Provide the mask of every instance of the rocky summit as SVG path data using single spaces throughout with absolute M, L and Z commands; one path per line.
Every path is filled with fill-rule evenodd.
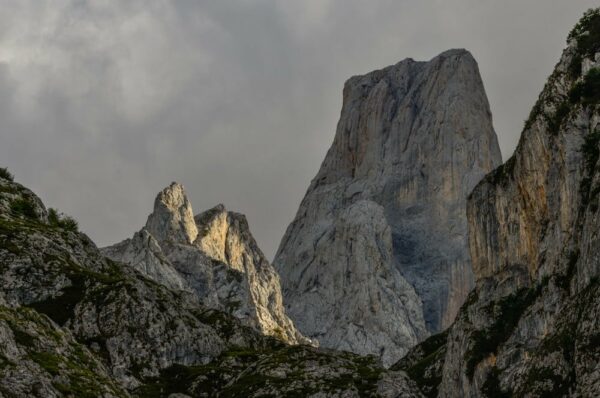
M 299 333 L 284 312 L 279 277 L 260 250 L 251 234 L 245 217 L 241 214 L 230 212 L 221 205 L 195 216 L 183 186 L 174 182 L 159 193 L 155 200 L 153 212 L 149 215 L 146 226 L 129 239 L 110 247 L 102 249 L 102 253 L 113 260 L 126 263 L 155 281 L 172 289 L 190 292 L 205 306 L 230 313 L 247 325 L 266 335 L 276 336 L 289 343 L 310 342 Z
M 288 312 L 302 333 L 319 340 L 322 346 L 381 356 L 386 365 L 398 359 L 421 339 L 450 325 L 474 282 L 468 249 L 466 207 L 466 198 L 477 182 L 502 161 L 486 96 L 476 62 L 466 50 L 449 50 L 425 63 L 407 59 L 387 68 L 349 79 L 343 90 L 343 105 L 334 140 L 318 173 L 311 183 L 294 220 L 286 231 L 274 261 L 281 276 Z

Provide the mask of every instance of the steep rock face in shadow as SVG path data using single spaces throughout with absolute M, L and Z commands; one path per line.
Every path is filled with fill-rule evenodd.
M 502 161 L 491 121 L 491 115 L 476 62 L 466 50 L 450 50 L 427 62 L 418 62 L 408 59 L 387 68 L 349 79 L 345 84 L 343 106 L 334 141 L 317 175 L 311 183 L 294 220 L 286 231 L 274 261 L 281 276 L 288 312 L 302 333 L 319 340 L 323 346 L 379 355 L 389 365 L 430 332 L 436 332 L 450 325 L 474 282 L 467 245 L 466 197 L 478 181 Z M 363 227 L 354 226 L 359 218 Z
M 182 290 L 194 294 L 203 305 L 231 313 L 245 324 L 265 334 L 275 336 L 289 343 L 309 342 L 296 329 L 284 311 L 278 275 L 260 250 L 251 234 L 245 217 L 241 214 L 230 212 L 220 205 L 194 217 L 193 212 L 182 185 L 174 182 L 157 195 L 153 211 L 149 216 L 145 227 L 132 238 L 102 250 L 103 254 L 116 261 L 127 263 L 154 280 L 172 289 Z
M 475 188 L 468 201 L 469 240 L 476 282 L 476 286 L 441 345 L 425 349 L 419 345 L 413 352 L 413 359 L 405 360 L 394 367 L 415 375 L 424 392 L 438 391 L 440 397 L 526 396 L 597 396 L 600 391 L 600 286 L 598 277 L 600 269 L 600 164 L 600 8 L 587 13 L 569 36 L 568 44 L 531 113 L 514 154 L 506 163 L 491 173 Z

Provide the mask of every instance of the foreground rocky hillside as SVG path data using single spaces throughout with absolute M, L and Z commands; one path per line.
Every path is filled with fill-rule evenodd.
M 190 292 L 205 306 L 230 313 L 241 320 L 243 324 L 250 326 L 264 334 L 275 336 L 289 343 L 309 342 L 296 329 L 284 310 L 278 274 L 268 262 L 251 235 L 247 221 L 243 215 L 227 211 L 221 205 L 195 216 L 182 184 L 173 183 L 157 194 L 153 212 L 149 215 L 146 225 L 132 238 L 102 250 L 103 254 L 114 260 L 126 263 L 155 281 L 172 289 Z
M 45 208 L 42 203 L 31 191 L 12 181 L 8 172 L 0 172 L 0 332 L 0 397 L 166 397 L 178 393 L 194 397 L 308 396 L 333 397 L 386 396 L 419 396 L 404 373 L 384 370 L 375 359 L 299 345 L 291 346 L 276 338 L 262 335 L 230 314 L 201 305 L 196 294 L 180 289 L 170 289 L 154 281 L 130 266 L 107 259 L 85 235 L 78 232 L 74 221 Z
M 550 397 L 596 397 L 600 395 L 600 166 L 600 8 L 587 13 L 568 38 L 568 45 L 542 92 L 526 123 L 514 155 L 477 185 L 468 201 L 469 239 L 476 287 L 461 310 L 455 323 L 446 334 L 435 336 L 415 348 L 392 368 L 406 370 L 417 381 L 426 395 L 444 397 L 509 397 L 513 396 Z
M 408 59 L 387 68 L 349 79 L 344 86 L 343 105 L 334 141 L 282 241 L 274 262 L 281 276 L 288 313 L 302 333 L 319 340 L 322 346 L 381 356 L 385 364 L 393 363 L 431 332 L 437 332 L 449 326 L 474 283 L 467 242 L 466 198 L 477 182 L 502 161 L 486 96 L 476 62 L 466 50 L 450 50 L 427 62 L 418 62 Z

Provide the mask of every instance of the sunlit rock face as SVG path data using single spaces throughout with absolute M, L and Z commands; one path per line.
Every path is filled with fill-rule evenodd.
M 597 397 L 600 392 L 600 281 L 600 8 L 589 12 L 572 31 L 568 44 L 526 122 L 514 155 L 480 182 L 469 197 L 467 207 L 470 248 L 476 285 L 446 336 L 436 336 L 436 345 L 430 341 L 418 346 L 395 368 L 426 375 L 418 380 L 423 392 L 436 390 L 439 397 L 475 397 L 498 396 L 539 397 L 544 396 Z
M 279 276 L 260 250 L 251 234 L 245 217 L 241 214 L 230 212 L 220 205 L 194 217 L 192 208 L 182 185 L 174 183 L 160 192 L 155 200 L 154 209 L 145 226 L 131 238 L 113 246 L 102 249 L 103 254 L 114 260 L 126 263 L 158 282 L 170 288 L 190 292 L 204 305 L 231 313 L 243 322 L 265 334 L 275 336 L 289 343 L 309 342 L 296 329 L 284 310 L 280 287 Z
M 198 232 L 194 219 L 191 205 L 184 191 L 183 186 L 174 182 L 158 194 L 155 200 L 154 209 L 153 213 L 149 216 L 146 225 L 147 231 L 156 239 L 160 241 L 169 241 L 187 243 L 193 243 L 197 236 Z
M 450 325 L 474 282 L 468 251 L 466 212 L 466 197 L 478 181 L 502 161 L 486 96 L 475 59 L 465 50 L 450 50 L 425 63 L 407 59 L 387 68 L 349 79 L 344 86 L 342 111 L 334 140 L 317 175 L 311 183 L 294 220 L 285 233 L 274 261 L 282 279 L 285 301 L 289 314 L 303 333 L 320 341 L 323 346 L 347 349 L 360 353 L 378 355 L 388 364 L 397 359 L 421 339 Z

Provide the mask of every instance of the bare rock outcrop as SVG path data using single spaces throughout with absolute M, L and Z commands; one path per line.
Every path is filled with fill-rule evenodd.
M 280 288 L 279 276 L 260 250 L 251 234 L 245 217 L 241 214 L 230 212 L 220 205 L 194 217 L 192 207 L 181 184 L 173 183 L 157 195 L 153 211 L 149 216 L 145 227 L 132 238 L 102 250 L 103 254 L 114 260 L 126 263 L 158 282 L 170 288 L 190 292 L 205 306 L 228 312 L 240 319 L 243 323 L 265 334 L 275 336 L 289 343 L 309 342 L 296 329 L 285 313 Z
M 418 62 L 408 59 L 387 68 L 349 79 L 344 86 L 343 105 L 334 140 L 318 173 L 311 183 L 294 220 L 286 231 L 274 261 L 281 275 L 287 311 L 303 334 L 317 339 L 325 346 L 378 355 L 389 365 L 431 332 L 436 332 L 450 325 L 474 282 L 467 244 L 466 197 L 478 181 L 502 161 L 491 121 L 491 115 L 476 62 L 466 50 L 450 50 L 427 62 Z

